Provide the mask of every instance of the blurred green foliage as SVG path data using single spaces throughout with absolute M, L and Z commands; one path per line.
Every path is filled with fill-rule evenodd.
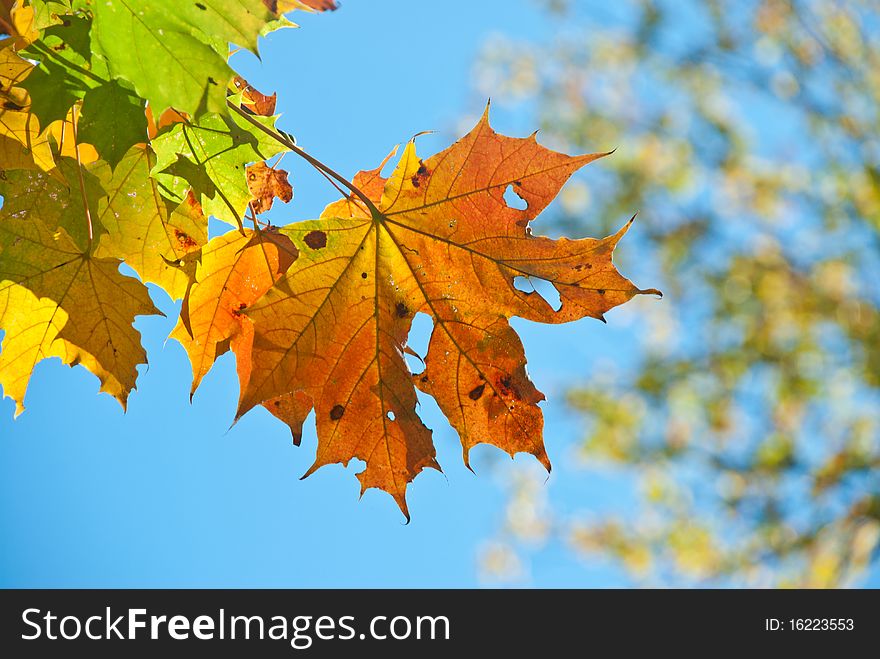
M 545 1 L 560 30 L 548 44 L 520 43 L 499 37 L 487 44 L 476 69 L 480 93 L 539 116 L 544 142 L 573 153 L 620 147 L 584 180 L 571 181 L 559 201 L 558 228 L 574 235 L 610 231 L 635 210 L 641 210 L 639 225 L 620 256 L 625 270 L 665 291 L 664 302 L 639 307 L 650 328 L 636 335 L 639 357 L 634 368 L 602 368 L 570 389 L 567 402 L 584 420 L 584 464 L 610 463 L 636 477 L 641 489 L 640 513 L 587 519 L 535 512 L 548 504 L 527 480 L 515 486 L 504 535 L 514 543 L 493 545 L 483 566 L 488 572 L 521 567 L 515 548 L 540 537 L 569 543 L 573 551 L 611 556 L 641 584 L 835 587 L 856 584 L 877 557 L 880 534 L 880 192 L 880 22 L 877 2 L 832 0 L 646 0 L 615 3 Z M 534 530 L 546 517 L 553 528 Z

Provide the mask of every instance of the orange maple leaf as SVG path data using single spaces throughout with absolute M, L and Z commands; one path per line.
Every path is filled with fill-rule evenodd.
M 510 453 L 529 452 L 550 469 L 542 438 L 543 417 L 538 403 L 544 398 L 528 377 L 522 343 L 507 321 L 512 315 L 551 324 L 589 317 L 602 319 L 605 312 L 639 294 L 660 291 L 638 289 L 612 265 L 612 251 L 629 226 L 604 239 L 556 240 L 531 234 L 529 223 L 550 203 L 573 172 L 607 153 L 570 156 L 539 146 L 534 135 L 523 139 L 501 136 L 490 127 L 487 112 L 469 134 L 432 158 L 420 161 L 410 141 L 389 180 L 382 177 L 379 169 L 359 173 L 353 183 L 361 193 L 328 205 L 319 220 L 296 223 L 278 230 L 294 244 L 299 255 L 266 293 L 243 311 L 252 324 L 253 339 L 235 344 L 241 388 L 239 416 L 261 403 L 289 424 L 297 442 L 307 413 L 316 409 L 318 440 L 317 458 L 306 476 L 325 464 L 361 459 L 367 466 L 358 475 L 363 491 L 373 486 L 391 493 L 408 519 L 406 485 L 425 467 L 439 468 L 431 435 L 416 413 L 417 388 L 433 396 L 461 438 L 465 460 L 472 446 L 486 441 Z M 423 372 L 413 376 L 405 361 L 408 335 L 415 313 L 426 313 L 435 321 Z M 545 279 L 557 288 L 562 304 L 556 311 L 539 293 L 520 291 L 513 283 L 518 276 Z M 504 200 L 510 186 L 528 206 L 515 209 Z

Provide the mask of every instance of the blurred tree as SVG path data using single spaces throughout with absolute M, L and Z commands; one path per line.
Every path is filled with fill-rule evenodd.
M 568 403 L 584 420 L 583 456 L 590 465 L 606 460 L 637 476 L 643 493 L 640 514 L 588 520 L 546 512 L 550 528 L 538 533 L 549 542 L 568 542 L 575 552 L 610 554 L 642 584 L 830 587 L 856 584 L 876 559 L 880 534 L 880 240 L 880 15 L 874 0 L 668 0 L 604 3 L 546 0 L 547 10 L 560 19 L 558 32 L 546 46 L 494 38 L 479 58 L 476 83 L 481 94 L 538 114 L 545 142 L 576 152 L 620 147 L 589 174 L 590 188 L 577 179 L 568 185 L 559 203 L 558 227 L 572 233 L 611 229 L 634 210 L 641 209 L 640 225 L 623 252 L 626 271 L 665 290 L 664 303 L 643 306 L 651 315 L 649 332 L 635 338 L 639 356 L 635 368 L 602 368 L 569 390 Z M 522 565 L 511 553 L 534 541 L 534 524 L 522 523 L 546 503 L 527 481 L 516 486 L 503 535 L 486 553 L 485 570 Z

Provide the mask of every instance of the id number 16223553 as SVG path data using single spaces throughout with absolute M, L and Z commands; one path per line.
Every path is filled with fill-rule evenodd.
M 854 619 L 850 618 L 791 618 L 787 620 L 783 620 L 775 618 L 765 618 L 765 631 L 850 631 L 854 630 Z

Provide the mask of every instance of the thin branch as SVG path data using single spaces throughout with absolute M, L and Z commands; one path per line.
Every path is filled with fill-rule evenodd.
M 375 218 L 381 217 L 381 213 L 369 197 L 349 181 L 335 171 L 300 148 L 290 138 L 276 130 L 262 124 L 249 114 L 227 99 L 227 105 L 235 112 L 261 131 L 305 160 L 319 171 L 335 180 L 363 202 Z

